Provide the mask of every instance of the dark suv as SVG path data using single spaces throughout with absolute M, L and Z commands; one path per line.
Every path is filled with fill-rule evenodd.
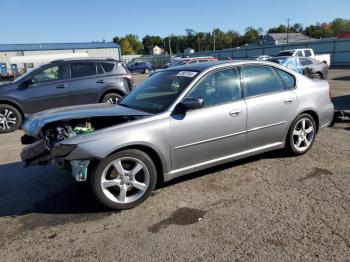
M 5 133 L 13 131 L 20 127 L 23 119 L 34 113 L 45 110 L 59 107 L 104 102 L 115 103 L 122 97 L 131 91 L 133 83 L 132 77 L 120 62 L 110 59 L 73 59 L 68 60 L 57 60 L 33 70 L 25 74 L 8 84 L 0 85 L 0 133 Z

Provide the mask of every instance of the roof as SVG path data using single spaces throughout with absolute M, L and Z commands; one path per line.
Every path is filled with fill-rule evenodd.
M 201 72 L 210 69 L 218 68 L 228 66 L 238 66 L 244 64 L 257 64 L 275 66 L 276 64 L 272 62 L 268 61 L 250 60 L 224 60 L 222 61 L 213 61 L 200 63 L 183 65 L 171 67 L 163 70 L 166 71 L 170 71 L 174 70 L 189 71 Z M 285 70 L 287 69 L 286 67 Z
M 301 33 L 288 33 L 288 37 L 290 42 L 299 42 L 315 40 L 314 38 L 307 36 L 306 36 Z M 287 33 L 270 33 L 265 36 L 269 36 L 273 38 L 274 40 L 279 41 L 286 41 L 287 39 Z
M 113 59 L 114 58 L 109 58 L 91 57 L 83 57 L 81 58 L 68 58 L 58 59 L 51 61 L 51 63 L 62 62 L 74 62 L 76 61 L 80 62 L 85 61 L 94 62 L 99 61 L 116 62 L 121 62 L 121 61 Z
M 51 50 L 59 50 L 82 49 L 90 49 L 113 48 L 120 48 L 120 46 L 119 45 L 112 42 L 87 42 L 85 43 L 47 43 L 25 44 L 0 44 L 0 52 L 3 52 L 8 51 L 6 52 L 15 51 L 30 51 Z

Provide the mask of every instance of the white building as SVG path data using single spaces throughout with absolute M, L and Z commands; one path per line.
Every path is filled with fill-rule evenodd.
M 156 45 L 155 45 L 152 50 L 154 56 L 155 55 L 159 55 L 164 53 L 164 49 Z
M 121 60 L 121 50 L 119 45 L 111 42 L 93 42 L 89 43 L 54 43 L 32 44 L 0 44 L 0 76 L 8 76 L 19 75 L 34 67 L 59 59 L 86 57 L 112 58 L 117 60 Z

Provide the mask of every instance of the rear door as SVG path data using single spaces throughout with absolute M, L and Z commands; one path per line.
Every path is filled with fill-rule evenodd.
M 48 109 L 71 105 L 70 104 L 69 95 L 69 87 L 68 78 L 69 74 L 68 69 L 66 64 L 62 63 L 63 64 L 51 64 L 39 70 L 32 73 L 29 77 L 33 80 L 33 84 L 25 88 L 20 88 L 18 93 L 22 101 L 26 111 L 30 114 Z
M 72 105 L 76 105 L 93 103 L 97 103 L 99 98 L 99 90 L 104 83 L 102 79 L 98 78 L 97 63 L 92 61 L 84 61 L 80 62 L 74 62 L 70 63 L 70 74 L 71 78 L 70 83 L 70 102 Z M 99 74 L 103 74 L 103 72 L 99 71 Z
M 295 78 L 290 74 L 282 70 L 268 66 L 254 65 L 249 65 L 241 67 L 241 72 L 244 84 L 244 94 L 247 105 L 247 149 L 251 149 L 269 145 L 283 141 L 285 132 L 289 127 L 297 108 L 298 104 L 297 98 L 293 91 L 295 84 Z

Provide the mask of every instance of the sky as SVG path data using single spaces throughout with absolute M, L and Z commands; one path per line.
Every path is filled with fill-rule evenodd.
M 0 43 L 37 43 L 72 42 L 111 41 L 114 36 L 123 36 L 130 33 L 137 35 L 141 38 L 148 34 L 164 37 L 170 34 L 185 34 L 185 28 L 191 28 L 198 32 L 202 31 L 206 32 L 211 31 L 215 27 L 225 31 L 233 30 L 243 33 L 246 27 L 251 26 L 266 29 L 286 23 L 286 18 L 290 18 L 291 25 L 298 22 L 305 26 L 318 22 L 328 22 L 337 17 L 350 19 L 350 0 L 296 0 L 292 1 L 274 0 L 247 0 L 243 1 L 225 0 L 175 0 L 171 1 L 161 0 L 126 0 L 35 0 L 2 0 L 0 4 L 0 15 L 2 23 L 0 34 Z

